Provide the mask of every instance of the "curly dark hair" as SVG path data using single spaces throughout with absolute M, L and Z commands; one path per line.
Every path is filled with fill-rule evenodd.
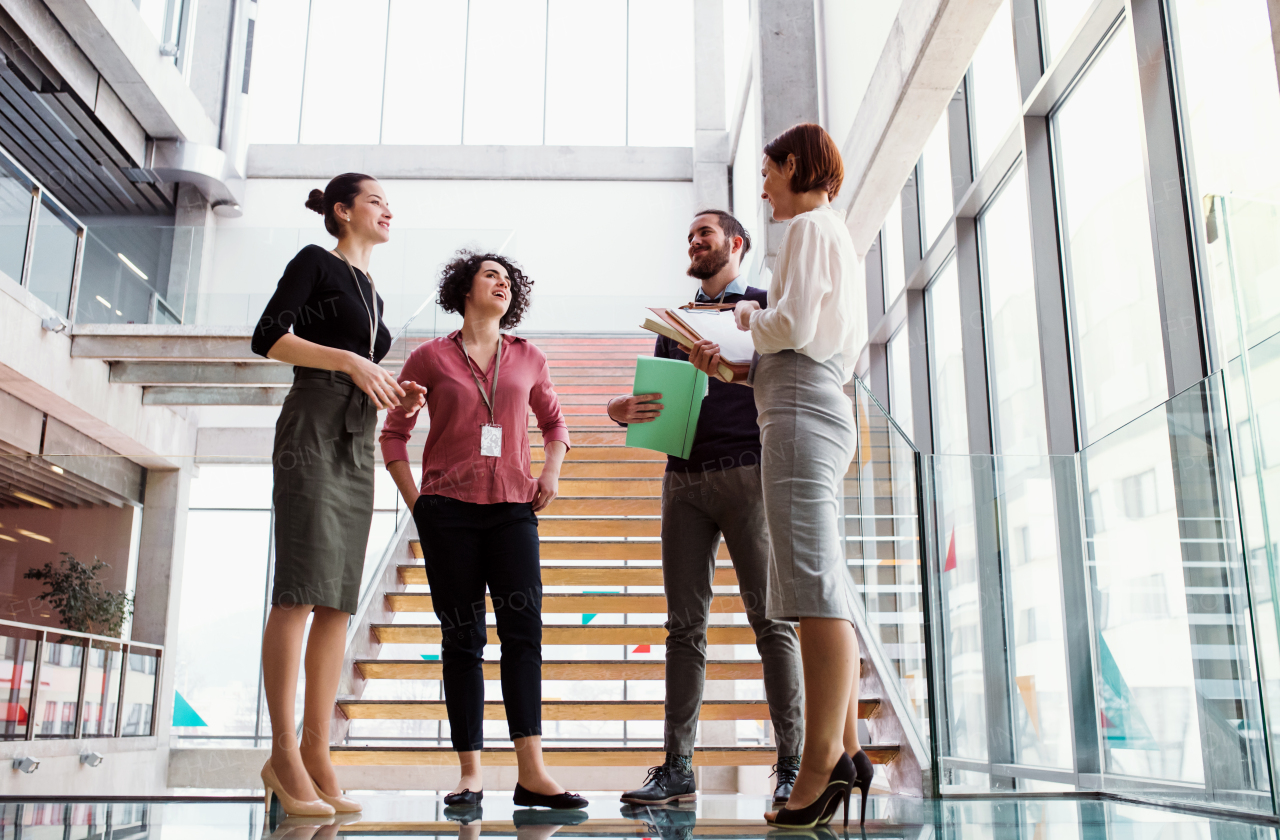
M 483 262 L 493 261 L 503 265 L 511 281 L 511 302 L 499 325 L 503 329 L 511 329 L 520 323 L 529 305 L 529 298 L 534 281 L 528 277 L 517 263 L 502 255 L 491 253 L 481 253 L 462 248 L 442 270 L 436 303 L 445 311 L 465 315 L 465 299 Z

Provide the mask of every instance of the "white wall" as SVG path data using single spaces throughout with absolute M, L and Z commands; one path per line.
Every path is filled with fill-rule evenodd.
M 391 242 L 375 249 L 371 270 L 380 295 L 387 301 L 387 324 L 395 331 L 423 301 L 434 297 L 440 267 L 457 248 L 470 245 L 502 251 L 517 260 L 535 281 L 533 305 L 522 326 L 523 331 L 636 331 L 642 306 L 688 302 L 696 283 L 686 276 L 687 258 L 685 240 L 694 202 L 692 182 L 456 181 L 389 180 L 384 184 L 394 215 Z M 332 246 L 319 216 L 302 206 L 308 192 L 324 182 L 287 179 L 250 179 L 241 219 L 219 219 L 212 270 L 201 288 L 201 324 L 247 324 L 255 322 L 289 259 L 308 241 Z M 428 305 L 413 328 L 429 328 L 437 313 Z M 447 328 L 453 322 L 441 317 L 436 326 Z

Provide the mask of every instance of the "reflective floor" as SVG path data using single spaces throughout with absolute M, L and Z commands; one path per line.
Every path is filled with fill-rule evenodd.
M 0 803 L 0 839 L 5 840 L 185 840 L 189 838 L 288 838 L 298 840 L 343 836 L 434 837 L 478 840 L 482 837 L 513 837 L 519 840 L 547 840 L 553 835 L 568 838 L 644 838 L 648 840 L 688 840 L 699 837 L 841 840 L 839 815 L 831 830 L 787 832 L 769 830 L 759 818 L 767 801 L 755 797 L 705 795 L 693 809 L 633 808 L 617 804 L 616 793 L 598 793 L 585 811 L 558 812 L 515 809 L 507 796 L 494 791 L 478 812 L 453 813 L 437 796 L 376 793 L 360 797 L 366 811 L 344 820 L 314 821 L 265 817 L 261 803 L 231 802 Z M 928 801 L 874 797 L 869 808 L 865 837 L 913 839 L 1041 840 L 1118 838 L 1124 840 L 1203 838 L 1207 840 L 1280 840 L 1276 828 L 1123 803 L 1062 799 Z M 851 824 L 848 837 L 864 836 Z

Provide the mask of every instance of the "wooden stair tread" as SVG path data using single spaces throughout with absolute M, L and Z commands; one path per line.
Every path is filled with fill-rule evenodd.
M 662 594 L 544 593 L 542 599 L 542 614 L 589 613 L 600 615 L 617 614 L 658 614 L 667 612 L 666 596 Z M 426 593 L 386 593 L 385 597 L 388 609 L 393 612 L 433 612 L 433 597 Z M 712 595 L 709 612 L 715 614 L 733 614 L 746 613 L 741 596 L 737 594 Z M 485 602 L 487 611 L 493 612 L 494 608 L 492 598 L 486 594 Z
M 608 681 L 629 680 L 663 680 L 665 676 L 665 662 L 659 659 L 649 660 L 544 660 L 542 666 L 543 680 L 573 681 L 578 680 Z M 355 664 L 364 679 L 404 679 L 437 680 L 442 678 L 443 665 L 439 660 L 360 660 Z M 757 660 L 712 660 L 707 662 L 705 678 L 756 680 L 764 678 L 762 664 Z M 500 663 L 487 661 L 482 664 L 485 680 L 496 680 L 500 678 Z
M 664 701 L 543 701 L 542 705 L 542 719 L 547 720 L 580 721 L 589 720 L 611 721 L 622 720 L 664 720 Z M 375 720 L 448 720 L 446 704 L 441 700 L 413 701 L 397 700 L 361 701 L 339 701 L 339 705 L 348 719 Z M 704 700 L 699 715 L 701 720 L 749 720 L 762 721 L 770 719 L 767 701 L 760 700 Z M 506 720 L 505 704 L 498 699 L 484 703 L 484 720 Z M 879 707 L 879 700 L 859 700 L 859 718 L 870 718 Z
M 667 632 L 664 626 L 657 625 L 544 625 L 542 645 L 622 645 L 665 644 Z M 378 640 L 385 644 L 441 644 L 441 629 L 439 625 L 408 624 L 383 624 L 370 627 Z M 707 643 L 713 645 L 755 645 L 754 633 L 750 625 L 712 625 L 707 631 Z M 491 637 L 496 644 L 496 631 Z
M 337 766 L 449 766 L 458 764 L 457 753 L 450 747 L 386 746 L 373 747 L 351 746 L 332 746 L 330 750 L 331 760 Z M 631 766 L 646 767 L 661 764 L 665 759 L 665 752 L 661 749 L 634 747 L 569 747 L 543 746 L 544 762 L 549 766 Z M 697 766 L 770 766 L 778 761 L 775 747 L 707 747 L 695 749 L 693 763 Z M 499 747 L 484 749 L 484 763 L 489 766 L 516 766 L 515 748 Z M 872 763 L 886 764 L 898 756 L 899 748 L 895 745 L 862 745 Z
M 663 586 L 662 568 L 657 566 L 551 566 L 544 565 L 541 569 L 543 586 Z M 425 567 L 420 565 L 403 565 L 398 568 L 400 582 L 406 585 L 428 585 Z M 719 586 L 737 585 L 736 570 L 729 566 L 716 567 L 713 584 Z M 547 524 L 544 518 L 541 525 Z

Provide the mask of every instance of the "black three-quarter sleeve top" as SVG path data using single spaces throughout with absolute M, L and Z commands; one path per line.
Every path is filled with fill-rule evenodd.
M 307 245 L 290 261 L 253 334 L 251 348 L 254 353 L 266 357 L 272 346 L 291 329 L 299 337 L 320 345 L 349 351 L 367 359 L 369 352 L 369 306 L 373 298 L 373 289 L 367 276 L 357 268 L 355 282 L 344 260 L 319 246 Z M 381 361 L 388 351 L 392 340 L 389 330 L 382 320 L 384 305 L 378 296 L 376 315 L 377 333 L 373 361 Z

